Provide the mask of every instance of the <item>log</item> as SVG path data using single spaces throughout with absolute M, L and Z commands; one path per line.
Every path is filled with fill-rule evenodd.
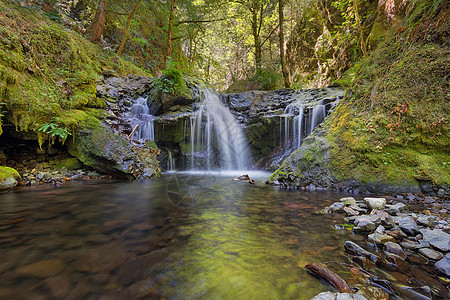
M 345 280 L 322 264 L 313 263 L 305 266 L 306 269 L 315 275 L 331 284 L 338 292 L 345 293 L 354 293 L 345 281 Z

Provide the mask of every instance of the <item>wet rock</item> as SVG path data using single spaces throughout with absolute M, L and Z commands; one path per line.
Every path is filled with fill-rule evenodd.
M 357 217 L 356 218 L 354 223 L 361 231 L 370 232 L 374 231 L 377 227 L 377 226 L 381 224 L 381 219 L 379 216 L 375 215 L 366 215 Z
M 376 264 L 377 263 L 381 260 L 380 259 L 377 255 L 373 254 L 366 250 L 361 247 L 355 243 L 351 241 L 346 241 L 344 244 L 345 251 L 351 254 L 359 256 L 363 256 L 367 258 Z
M 344 211 L 345 203 L 341 202 L 335 202 L 329 207 L 325 210 L 326 213 L 341 212 L 343 212 Z
M 434 247 L 439 249 L 440 250 L 445 252 L 450 251 L 450 234 L 447 233 L 439 229 L 429 230 L 431 229 L 423 229 L 419 231 L 422 233 L 424 240 L 431 244 Z
M 109 233 L 119 229 L 121 229 L 125 227 L 131 223 L 129 220 L 112 220 L 114 221 L 109 221 L 105 222 L 102 226 L 102 232 L 105 233 Z
M 344 209 L 343 209 L 346 214 L 350 216 L 355 216 L 359 215 L 359 212 L 349 207 L 344 207 Z
M 419 232 L 419 228 L 417 224 L 412 217 L 408 216 L 407 217 L 403 217 L 398 219 L 400 229 L 406 233 L 406 234 L 414 236 L 418 234 Z
M 313 300 L 367 300 L 367 298 L 362 295 L 358 294 L 342 293 L 323 292 L 312 298 L 310 299 Z
M 392 237 L 393 236 L 377 233 L 379 232 L 375 232 L 375 233 L 368 235 L 368 239 L 374 243 L 380 245 L 384 244 L 388 242 L 392 242 L 396 240 Z
M 0 166 L 0 191 L 8 190 L 16 186 L 21 180 L 21 178 L 19 174 L 15 169 L 7 167 Z
M 344 203 L 346 204 L 344 205 L 352 205 L 356 204 L 356 200 L 352 197 L 344 197 L 346 198 L 341 198 L 340 201 Z
M 386 204 L 386 199 L 384 198 L 373 198 L 367 197 L 365 198 L 364 199 L 364 203 L 371 209 L 375 209 L 380 210 L 384 208 Z
M 357 285 L 358 290 L 358 294 L 355 295 L 360 295 L 365 297 L 364 299 L 376 300 L 380 300 L 389 299 L 389 294 L 381 288 L 373 286 L 369 286 Z
M 392 229 L 385 233 L 394 237 L 396 241 L 400 241 L 407 236 L 406 235 L 406 234 L 401 231 L 400 229 L 396 228 Z
M 406 211 L 404 210 L 405 204 L 401 203 L 398 203 L 394 205 L 386 205 L 385 209 L 384 210 L 388 213 L 392 215 L 396 215 L 400 213 L 404 213 Z
M 400 245 L 403 247 L 408 249 L 415 250 L 428 247 L 431 245 L 428 242 L 421 240 L 418 242 L 411 241 L 407 240 L 405 240 L 400 243 Z
M 61 299 L 65 298 L 68 294 L 71 288 L 71 283 L 69 277 L 65 276 L 56 276 L 58 277 L 53 277 L 49 278 L 44 281 L 45 286 L 49 289 L 53 297 Z
M 430 216 L 422 216 L 417 218 L 417 223 L 420 225 L 428 227 L 433 227 L 434 223 L 433 218 Z
M 439 260 L 443 258 L 444 256 L 443 254 L 435 250 L 428 248 L 421 248 L 420 250 L 419 248 L 419 253 L 420 253 L 426 257 L 433 260 Z
M 400 257 L 404 260 L 407 256 L 400 245 L 396 243 L 392 242 L 386 242 L 384 245 L 384 249 L 385 253 L 391 253 L 396 255 Z
M 118 268 L 130 258 L 122 243 L 114 242 L 92 250 L 75 261 L 74 268 L 78 270 L 83 272 L 102 273 L 107 273 L 112 271 Z
M 395 226 L 394 222 L 391 217 L 387 212 L 383 211 L 377 211 L 376 214 L 378 216 L 381 218 L 381 223 L 385 228 L 389 229 L 394 227 Z
M 437 262 L 436 262 L 435 266 L 438 271 L 444 274 L 449 277 L 450 277 L 450 253 L 446 254 L 444 258 L 443 258 Z
M 65 268 L 65 264 L 61 260 L 57 259 L 52 259 L 54 260 L 49 260 L 41 261 L 28 265 L 21 267 L 14 272 L 19 275 L 25 276 L 29 276 L 45 278 L 53 276 L 58 274 Z
M 161 262 L 169 256 L 168 250 L 164 248 L 164 249 L 157 250 L 147 254 L 133 258 L 127 261 L 121 268 L 118 274 L 117 280 L 118 284 L 127 285 L 142 279 L 142 278 L 151 268 L 154 265 Z

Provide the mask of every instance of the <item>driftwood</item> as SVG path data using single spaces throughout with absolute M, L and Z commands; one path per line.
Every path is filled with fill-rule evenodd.
M 313 263 L 305 266 L 306 269 L 312 273 L 320 278 L 325 280 L 333 286 L 338 292 L 347 293 L 354 293 L 345 281 L 345 280 L 322 264 Z

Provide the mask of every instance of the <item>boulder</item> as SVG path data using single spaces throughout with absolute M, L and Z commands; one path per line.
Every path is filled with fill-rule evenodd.
M 431 229 L 423 229 L 419 231 L 422 233 L 424 240 L 431 244 L 434 247 L 439 249 L 440 250 L 445 252 L 450 251 L 450 234 L 447 233 L 439 229 L 429 230 Z
M 384 198 L 373 198 L 367 197 L 365 198 L 364 199 L 364 203 L 371 209 L 375 209 L 380 210 L 384 208 L 386 204 L 386 199 Z
M 436 262 L 435 266 L 438 271 L 444 274 L 449 277 L 450 277 L 450 253 L 446 254 L 444 258 L 443 258 L 437 262 Z
M 335 202 L 329 207 L 325 210 L 327 214 L 328 213 L 337 212 L 342 212 L 344 211 L 345 203 L 341 202 Z
M 417 224 L 412 217 L 408 216 L 407 217 L 399 218 L 398 220 L 400 229 L 407 234 L 413 236 L 417 235 L 419 232 L 419 228 Z
M 16 186 L 21 179 L 21 178 L 18 172 L 14 169 L 13 168 L 0 166 L 0 192 L 6 190 L 8 190 Z

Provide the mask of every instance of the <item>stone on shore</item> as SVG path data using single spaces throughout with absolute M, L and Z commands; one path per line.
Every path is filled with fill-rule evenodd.
M 344 205 L 352 205 L 356 204 L 356 200 L 352 197 L 344 197 L 346 198 L 341 198 L 340 201 L 344 203 L 346 204 Z
M 377 227 L 377 226 L 381 224 L 381 219 L 379 216 L 375 215 L 365 215 L 357 217 L 356 218 L 354 223 L 361 231 L 370 232 L 374 231 Z
M 380 210 L 384 208 L 386 204 L 386 199 L 384 198 L 373 198 L 367 197 L 365 198 L 364 199 L 364 203 L 371 209 L 375 209 Z
M 419 248 L 419 253 L 420 253 L 426 257 L 433 260 L 439 260 L 443 258 L 444 256 L 443 254 L 435 250 L 428 248 L 421 248 L 420 250 Z
M 439 229 L 429 230 L 431 229 L 423 229 L 419 231 L 423 234 L 423 239 L 429 243 L 434 247 L 439 249 L 440 250 L 445 252 L 450 251 L 450 234 L 447 233 Z
M 399 218 L 398 220 L 400 229 L 407 234 L 413 236 L 417 235 L 419 232 L 419 228 L 417 224 L 411 216 L 406 216 L 408 217 Z

